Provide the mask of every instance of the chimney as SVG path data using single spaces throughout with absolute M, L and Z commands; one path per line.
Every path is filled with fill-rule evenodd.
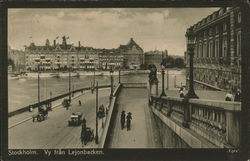
M 79 40 L 78 42 L 78 46 L 81 47 L 81 44 Z
M 54 44 L 52 45 L 56 46 L 56 40 L 54 40 Z

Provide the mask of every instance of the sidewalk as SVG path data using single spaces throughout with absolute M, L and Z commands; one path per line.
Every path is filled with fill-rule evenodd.
M 147 90 L 139 88 L 126 88 L 122 90 L 117 101 L 117 111 L 114 125 L 113 129 L 110 143 L 109 148 L 160 148 L 161 146 L 157 137 L 156 131 L 148 110 L 147 101 Z M 121 129 L 120 119 L 121 111 L 126 110 L 126 114 L 131 111 L 132 115 L 131 130 L 127 131 L 127 129 Z

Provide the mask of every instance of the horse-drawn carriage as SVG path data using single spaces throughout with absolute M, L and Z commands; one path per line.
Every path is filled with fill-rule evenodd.
M 68 126 L 80 126 L 82 123 L 82 117 L 83 113 L 81 112 L 75 112 L 77 113 L 72 113 L 71 117 L 70 115 L 70 120 L 68 120 Z
M 33 122 L 36 120 L 40 122 L 41 121 L 45 120 L 45 119 L 48 115 L 48 109 L 46 109 L 43 107 L 38 107 L 38 113 L 37 114 L 32 116 L 33 120 Z
M 105 117 L 105 109 L 103 105 L 102 104 L 99 108 L 99 111 L 98 109 L 97 114 L 98 118 L 102 118 Z
M 94 130 L 88 127 L 86 127 L 82 129 L 81 135 L 81 139 L 82 145 L 84 144 L 85 145 L 88 143 L 86 142 L 91 142 L 94 138 Z

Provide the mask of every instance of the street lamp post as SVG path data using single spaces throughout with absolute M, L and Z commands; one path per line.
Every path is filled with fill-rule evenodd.
M 194 47 L 196 39 L 194 34 L 192 30 L 193 29 L 188 29 L 187 34 L 186 32 L 187 42 L 187 47 L 189 58 L 189 88 L 188 92 L 185 97 L 188 98 L 199 98 L 195 93 L 193 83 L 194 83 L 193 78 L 193 58 L 195 53 L 194 52 L 195 47 L 194 49 Z
M 167 69 L 167 90 L 169 90 L 169 71 Z
M 96 132 L 95 139 L 95 143 L 98 144 L 98 114 L 97 116 L 98 110 L 98 82 L 96 82 Z
M 164 65 L 161 65 L 162 71 L 162 92 L 160 96 L 166 96 L 164 84 L 165 83 L 164 80 L 165 71 L 164 70 Z
M 188 29 L 187 34 L 186 32 L 187 42 L 187 46 L 188 54 L 190 59 L 189 60 L 189 88 L 188 92 L 185 96 L 184 101 L 186 102 L 184 110 L 184 119 L 183 123 L 182 123 L 185 128 L 189 128 L 189 123 L 191 120 L 191 115 L 192 107 L 188 105 L 190 104 L 188 102 L 190 98 L 199 98 L 195 93 L 193 83 L 193 61 L 194 51 L 195 39 L 196 41 L 195 36 L 192 30 L 193 29 Z

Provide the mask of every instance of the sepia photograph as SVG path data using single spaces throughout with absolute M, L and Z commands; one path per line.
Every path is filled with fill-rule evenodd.
M 242 97 L 241 90 L 242 16 L 241 7 L 208 7 L 206 8 L 8 8 L 8 149 L 23 149 L 23 153 L 32 153 L 31 149 L 158 149 L 178 149 L 183 148 L 190 149 L 194 148 L 203 149 L 236 149 L 240 147 L 241 133 L 241 107 Z M 17 151 L 9 151 L 9 155 L 16 155 Z M 54 154 L 64 153 L 66 151 L 57 150 Z

